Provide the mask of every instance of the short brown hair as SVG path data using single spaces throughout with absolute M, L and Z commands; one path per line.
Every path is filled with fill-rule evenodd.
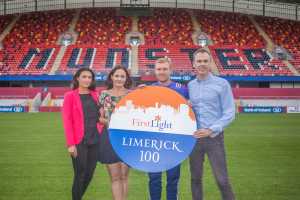
M 196 55 L 200 53 L 207 53 L 211 59 L 211 55 L 209 50 L 205 48 L 200 48 L 196 50 L 193 54 L 193 62 L 194 62 Z

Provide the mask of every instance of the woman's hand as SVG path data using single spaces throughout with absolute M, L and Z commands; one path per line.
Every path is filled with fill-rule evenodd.
M 102 117 L 100 117 L 99 120 L 99 122 L 105 125 L 108 125 L 108 120 L 106 118 Z
M 108 121 L 105 117 L 105 113 L 103 107 L 101 107 L 99 111 L 100 113 L 99 122 L 105 125 L 109 124 L 108 123 Z
M 77 149 L 75 145 L 71 145 L 73 146 L 69 146 L 68 149 L 69 154 L 74 158 L 78 157 L 77 156 Z

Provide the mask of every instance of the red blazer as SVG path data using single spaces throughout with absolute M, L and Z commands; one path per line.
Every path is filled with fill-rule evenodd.
M 84 134 L 84 117 L 82 108 L 82 104 L 80 98 L 78 89 L 67 92 L 65 95 L 62 109 L 63 123 L 64 127 L 67 146 L 70 146 L 75 145 L 80 143 L 83 138 Z M 99 104 L 98 95 L 99 94 L 95 91 L 90 91 L 90 93 L 93 98 L 97 104 Z M 99 135 L 102 131 L 103 125 L 99 123 L 97 123 L 97 128 L 99 132 Z

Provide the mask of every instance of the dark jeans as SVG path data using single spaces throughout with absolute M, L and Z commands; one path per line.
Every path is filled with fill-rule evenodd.
M 202 138 L 198 140 L 196 145 L 193 151 L 190 156 L 190 162 L 191 182 L 192 194 L 193 200 L 203 200 L 202 178 L 203 174 L 203 166 L 205 154 L 207 154 L 215 178 L 218 186 L 221 192 L 222 198 L 224 200 L 233 200 L 235 199 L 230 183 L 228 176 L 227 169 L 226 158 L 224 146 L 224 135 L 225 134 L 221 133 L 214 138 L 206 137 L 208 138 Z
M 180 165 L 177 166 L 171 169 L 167 170 L 166 175 L 167 173 L 167 200 L 177 200 L 178 187 L 178 183 L 180 176 Z M 159 200 L 161 199 L 162 185 L 162 172 L 159 172 L 155 173 L 149 173 L 149 184 L 150 200 Z
M 75 200 L 81 200 L 93 176 L 94 171 L 96 167 L 97 162 L 98 150 L 98 144 L 88 145 L 81 142 L 80 144 L 76 145 L 77 149 L 77 157 L 75 158 L 72 157 L 72 160 L 74 172 L 74 177 L 72 191 L 72 199 Z

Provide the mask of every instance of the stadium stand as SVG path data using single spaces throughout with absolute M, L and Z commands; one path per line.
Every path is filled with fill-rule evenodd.
M 22 14 L 7 37 L 3 40 L 4 46 L 12 46 L 22 44 L 32 45 L 34 44 L 45 45 L 47 46 L 56 44 L 60 34 L 66 31 L 71 20 L 74 14 L 74 10 L 62 10 L 58 11 L 53 11 L 30 13 L 26 14 Z
M 64 55 L 59 68 L 58 73 L 72 73 L 80 67 L 90 67 L 96 72 L 106 72 L 110 70 L 115 64 L 122 64 L 127 67 L 129 64 L 129 55 L 130 47 L 127 45 L 96 45 L 98 46 L 92 45 L 80 45 L 77 44 L 73 45 L 69 45 Z
M 0 33 L 2 33 L 12 20 L 14 16 L 12 15 L 3 15 L 5 16 L 0 16 Z
M 260 48 L 248 47 L 246 46 L 240 47 L 233 45 L 211 45 L 209 47 L 215 62 L 221 75 L 251 76 L 267 76 L 282 75 L 282 76 L 286 75 L 288 76 L 293 74 L 284 63 L 280 60 L 271 57 L 271 55 L 264 49 Z
M 1 73 L 4 74 L 45 74 L 49 73 L 60 48 L 58 45 L 49 45 L 47 46 L 43 45 L 39 45 L 38 47 L 26 45 L 8 47 L 1 51 L 0 58 L 2 61 L 2 68 Z
M 288 50 L 292 56 L 294 58 L 290 61 L 299 72 L 300 72 L 300 22 L 285 19 L 266 17 L 262 17 L 257 16 L 255 19 L 268 35 L 276 45 L 278 45 Z
M 146 42 L 146 44 L 151 45 L 163 45 L 179 45 L 192 46 L 193 44 L 191 37 L 193 30 L 193 26 L 190 15 L 187 11 L 179 9 L 154 9 L 154 15 L 145 17 L 139 17 L 139 21 L 138 26 L 140 32 L 144 33 Z
M 131 21 L 129 17 L 117 16 L 115 9 L 106 9 L 108 8 L 102 9 L 95 8 L 93 9 L 84 9 L 81 11 L 79 20 L 76 26 L 76 31 L 80 34 L 77 40 L 77 44 L 107 45 L 113 44 L 116 45 L 121 45 L 125 44 L 125 37 L 126 33 L 130 30 L 131 26 Z
M 238 14 L 237 13 L 219 12 L 201 10 L 195 12 L 196 16 L 201 27 L 201 30 L 209 35 L 214 44 L 221 45 L 228 45 L 245 46 L 258 47 L 262 48 L 265 44 L 263 39 L 255 28 L 251 21 L 250 21 L 246 15 Z
M 207 33 L 213 44 L 209 46 L 220 75 L 241 76 L 294 76 L 293 72 L 280 60 L 274 58 L 266 49 L 264 40 L 248 17 L 241 14 L 225 12 L 200 10 L 191 12 L 181 9 L 158 8 L 153 10 L 153 16 L 138 17 L 137 29 L 145 35 L 145 44 L 138 47 L 138 67 L 141 75 L 151 73 L 153 66 L 153 61 L 159 57 L 168 56 L 173 60 L 174 73 L 180 75 L 192 74 L 191 61 L 193 51 L 200 47 L 193 44 L 192 35 L 195 27 L 191 16 L 193 12 L 203 32 Z M 117 10 L 113 8 L 85 8 L 80 11 L 78 20 L 75 26 L 75 31 L 79 33 L 75 43 L 67 47 L 60 62 L 55 65 L 56 74 L 70 74 L 80 67 L 90 67 L 98 73 L 105 73 L 116 64 L 122 64 L 129 67 L 131 63 L 131 48 L 125 44 L 125 34 L 131 31 L 133 22 L 131 17 L 118 16 Z M 59 36 L 68 29 L 70 23 L 76 14 L 75 10 L 62 10 L 58 11 L 52 11 L 22 14 L 9 34 L 4 38 L 3 47 L 0 51 L 0 74 L 48 74 L 52 69 L 61 47 L 57 44 Z M 299 37 L 300 33 L 299 22 L 267 17 L 254 17 L 258 23 L 275 43 L 289 50 L 294 57 L 290 62 L 296 69 L 300 70 Z M 0 18 L 0 30 L 4 29 L 14 17 L 9 15 Z
M 153 70 L 154 66 L 154 62 L 157 58 L 162 57 L 168 56 L 172 61 L 172 67 L 174 71 L 179 72 L 183 71 L 181 72 L 189 73 L 193 70 L 191 61 L 192 57 L 192 53 L 199 47 L 195 46 L 191 46 L 187 47 L 183 45 L 162 45 L 165 47 L 163 48 L 159 45 L 154 46 L 152 45 L 142 45 L 139 49 L 139 67 L 142 74 L 146 73 L 145 72 Z

